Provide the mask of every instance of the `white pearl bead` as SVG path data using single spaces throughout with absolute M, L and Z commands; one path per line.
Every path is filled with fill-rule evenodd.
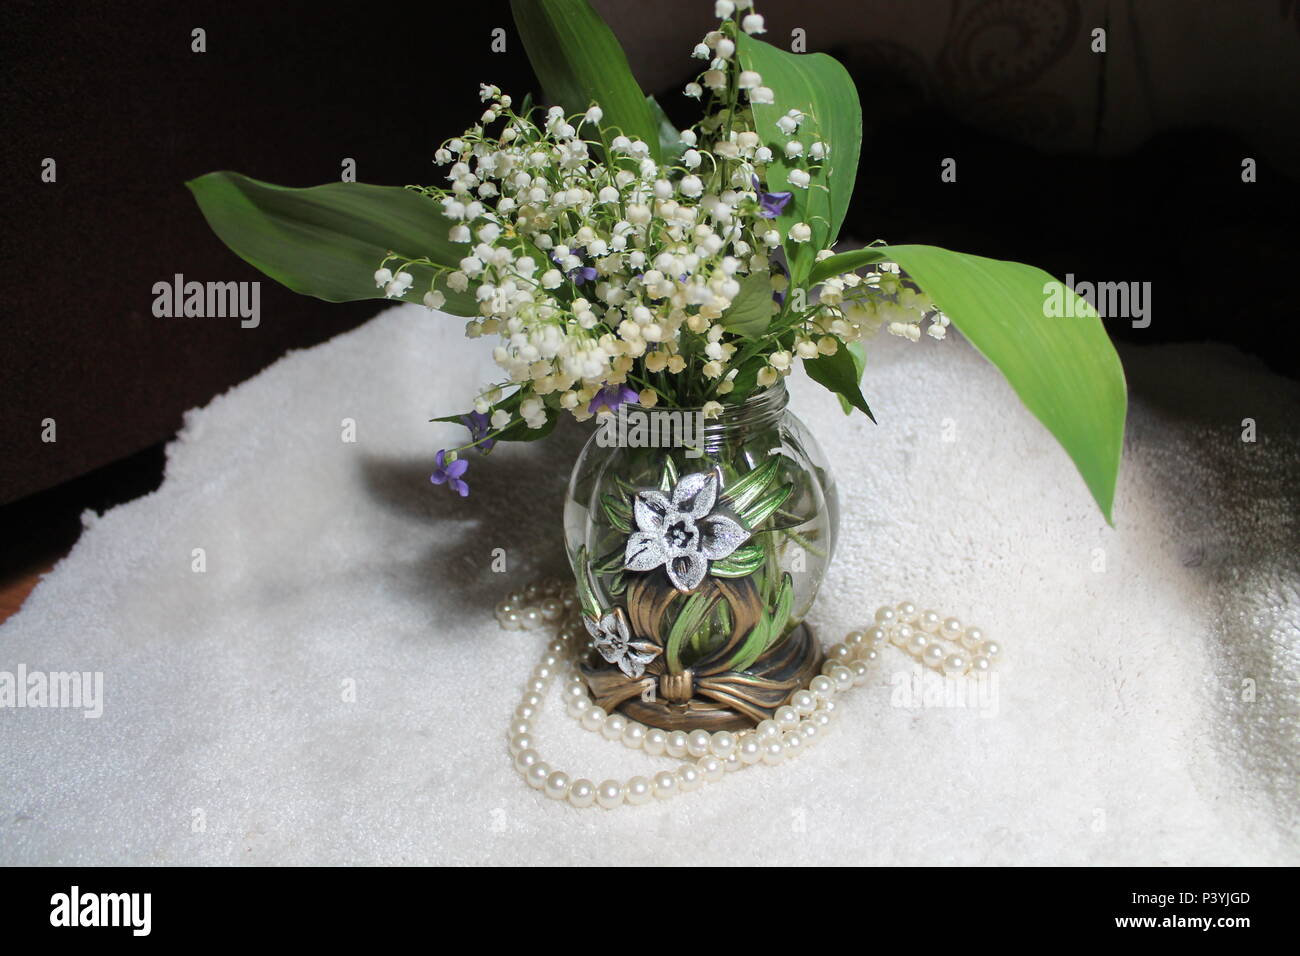
M 774 716 L 774 720 L 782 732 L 790 731 L 797 726 L 799 722 L 799 713 L 793 706 L 786 705 L 777 708 Z
M 867 629 L 865 633 L 867 643 L 874 646 L 880 646 L 886 641 L 886 633 L 884 629 L 878 626 L 874 626 Z
M 963 626 L 957 618 L 953 617 L 949 617 L 942 622 L 939 633 L 943 638 L 954 641 L 958 640 L 962 634 L 963 630 Z
M 629 721 L 623 731 L 622 740 L 623 744 L 631 749 L 638 749 L 642 747 L 645 741 L 647 730 L 646 726 L 636 721 Z
M 855 676 L 852 670 L 842 665 L 837 665 L 831 672 L 829 676 L 835 681 L 838 691 L 843 691 L 847 690 L 853 686 Z
M 696 765 L 686 764 L 676 770 L 679 788 L 684 792 L 692 792 L 700 788 L 705 782 L 703 775 Z
M 835 713 L 839 706 L 838 702 L 834 699 L 820 700 L 818 713 Z
M 746 765 L 755 764 L 762 760 L 763 752 L 763 745 L 765 741 L 755 736 L 751 736 L 742 740 L 737 749 L 737 755 L 740 762 Z
M 541 614 L 537 609 L 530 607 L 520 614 L 521 625 L 524 630 L 533 630 L 540 626 L 543 622 Z
M 540 762 L 540 756 L 536 750 L 528 748 L 516 755 L 515 760 L 516 769 L 522 773 L 526 773 L 533 766 Z
M 636 776 L 629 779 L 624 786 L 624 798 L 629 805 L 637 806 L 644 805 L 652 800 L 654 795 L 654 787 L 648 779 L 642 776 Z
M 606 780 L 600 784 L 597 789 L 596 800 L 600 807 L 607 809 L 615 808 L 624 802 L 625 795 L 623 787 L 617 780 Z
M 945 651 L 944 647 L 937 643 L 933 643 L 926 647 L 922 656 L 923 662 L 929 666 L 938 667 L 942 665 L 945 655 Z
M 806 739 L 798 731 L 786 732 L 782 737 L 782 745 L 785 750 L 787 758 L 792 757 L 800 751 Z
M 544 665 L 540 665 L 534 669 L 531 675 L 532 680 L 548 682 L 554 677 L 554 673 L 553 669 Z
M 945 675 L 952 676 L 959 676 L 965 673 L 967 666 L 967 662 L 965 657 L 959 654 L 953 653 L 944 658 L 942 665 Z
M 562 693 L 562 697 L 567 708 L 571 701 L 579 699 L 586 699 L 587 696 L 586 691 L 582 686 L 571 683 L 566 685 Z
M 647 730 L 642 748 L 648 753 L 654 756 L 659 756 L 665 753 L 667 742 L 667 733 L 661 729 L 657 728 L 652 728 Z
M 532 749 L 532 738 L 526 734 L 516 734 L 511 737 L 509 743 L 509 751 L 512 756 L 517 756 L 525 750 Z
M 758 724 L 754 731 L 755 735 L 760 739 L 779 736 L 781 728 L 775 721 L 769 718 L 762 721 Z
M 522 720 L 528 720 L 535 716 L 538 711 L 537 708 L 521 703 L 515 710 L 515 717 Z
M 520 630 L 523 626 L 523 617 L 519 611 L 515 610 L 511 610 L 505 614 L 500 619 L 500 624 L 504 630 Z
M 525 779 L 530 787 L 534 789 L 543 789 L 547 780 L 551 773 L 551 769 L 549 765 L 542 761 L 535 763 L 526 770 L 525 775 Z
M 580 696 L 571 697 L 566 704 L 566 710 L 570 716 L 577 718 L 581 718 L 587 710 L 594 706 L 584 691 Z
M 891 642 L 900 647 L 908 648 L 917 633 L 910 625 L 901 625 L 893 629 L 891 637 Z
M 592 806 L 596 800 L 596 789 L 593 783 L 584 778 L 573 781 L 569 789 L 568 798 L 570 805 L 579 808 L 586 808 Z
M 688 735 L 683 731 L 671 731 L 667 736 L 666 743 L 666 751 L 669 757 L 681 758 L 686 756 L 688 751 Z
M 765 740 L 763 744 L 762 753 L 762 763 L 769 765 L 776 765 L 782 762 L 785 756 L 785 751 L 782 742 L 779 738 Z
M 833 719 L 831 711 L 824 710 L 820 710 L 809 717 L 807 721 L 819 727 L 819 732 L 829 726 Z
M 516 610 L 516 608 L 509 600 L 504 600 L 495 607 L 495 614 L 499 620 L 505 617 L 510 612 Z
M 559 618 L 563 610 L 563 604 L 557 599 L 552 597 L 544 600 L 541 605 L 540 609 L 542 618 L 547 621 L 554 621 Z
M 623 733 L 626 728 L 627 720 L 624 716 L 615 713 L 609 715 L 602 723 L 599 729 L 602 736 L 606 739 L 612 741 L 620 741 Z
M 679 789 L 679 780 L 675 773 L 670 771 L 661 771 L 655 774 L 653 781 L 654 796 L 659 799 L 666 800 L 676 795 Z
M 735 752 L 737 745 L 736 735 L 728 731 L 718 731 L 711 735 L 710 742 L 710 751 L 712 755 L 725 759 Z
M 707 756 L 700 758 L 696 765 L 703 779 L 707 781 L 716 781 L 722 778 L 725 772 L 724 760 L 716 756 Z
M 551 799 L 562 800 L 568 796 L 571 784 L 570 779 L 567 774 L 562 771 L 557 770 L 550 773 L 544 781 L 544 794 Z
M 904 600 L 895 607 L 902 620 L 909 621 L 916 616 L 917 608 L 913 602 Z
M 969 650 L 977 648 L 985 639 L 985 635 L 981 628 L 972 626 L 966 628 L 959 639 L 961 645 Z
M 941 624 L 941 620 L 938 614 L 932 610 L 926 610 L 921 612 L 918 618 L 918 624 L 922 630 L 932 633 L 938 630 Z
M 887 606 L 880 606 L 875 613 L 875 619 L 877 623 L 882 624 L 892 623 L 897 620 L 897 613 L 894 608 Z
M 508 734 L 511 736 L 531 733 L 531 725 L 529 721 L 524 719 L 515 718 L 508 727 Z
M 506 598 L 507 602 L 517 607 L 524 603 L 525 599 L 524 591 L 519 590 L 516 590 L 509 592 Z
M 819 725 L 813 720 L 809 720 L 801 723 L 799 731 L 806 739 L 809 743 L 813 742 L 817 738 L 819 731 Z
M 742 769 L 746 766 L 741 760 L 738 754 L 734 754 L 723 761 L 724 773 L 731 773 Z
M 711 742 L 711 735 L 707 730 L 698 729 L 688 733 L 687 748 L 688 755 L 694 758 L 702 757 L 710 752 Z
M 866 661 L 859 659 L 851 663 L 850 668 L 854 673 L 854 681 L 855 685 L 860 686 L 864 685 L 869 679 L 871 674 L 871 669 L 869 665 Z
M 987 640 L 978 646 L 977 652 L 991 659 L 997 657 L 1001 652 L 1000 645 L 996 642 L 991 640 Z
M 859 630 L 855 630 L 847 633 L 843 641 L 844 645 L 850 648 L 854 648 L 863 645 L 867 640 L 864 632 Z
M 826 649 L 825 655 L 827 659 L 838 660 L 846 660 L 850 655 L 849 647 L 843 643 L 838 643 L 832 645 Z
M 592 706 L 583 712 L 581 718 L 582 727 L 590 731 L 596 731 L 600 729 L 606 718 L 606 714 L 604 710 L 597 706 Z
M 521 704 L 533 707 L 540 707 L 544 701 L 542 695 L 534 693 L 528 693 L 521 699 Z
M 816 704 L 817 700 L 814 694 L 808 690 L 799 690 L 792 695 L 790 701 L 790 705 L 796 710 L 799 715 L 806 715 L 812 713 L 816 708 Z
M 547 681 L 534 678 L 528 681 L 525 685 L 525 692 L 543 693 L 547 688 Z
M 809 684 L 809 690 L 813 695 L 819 699 L 828 699 L 834 696 L 836 692 L 836 687 L 834 681 L 823 675 L 819 675 L 811 680 Z
M 980 654 L 976 654 L 971 658 L 970 667 L 971 674 L 982 674 L 990 671 L 992 663 L 988 657 Z

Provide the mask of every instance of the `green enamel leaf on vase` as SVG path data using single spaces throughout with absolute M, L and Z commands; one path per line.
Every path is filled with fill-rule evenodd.
M 455 269 L 466 248 L 447 239 L 449 225 L 436 203 L 418 192 L 402 188 L 338 182 L 307 188 L 289 188 L 265 183 L 230 171 L 208 173 L 187 183 L 210 227 L 231 250 L 269 277 L 296 292 L 332 302 L 384 298 L 384 290 L 377 287 L 373 275 L 390 251 L 406 258 L 424 258 Z M 446 298 L 443 310 L 454 315 L 471 316 L 479 314 L 473 293 L 452 291 L 442 281 L 437 285 Z M 435 270 L 422 264 L 408 268 L 414 281 L 403 301 L 419 302 L 432 283 Z
M 854 188 L 862 138 L 862 115 L 857 90 L 847 70 L 834 58 L 822 53 L 794 54 L 743 33 L 737 37 L 738 56 L 744 69 L 759 72 L 763 85 L 774 92 L 773 104 L 753 103 L 754 123 L 761 143 L 773 151 L 773 162 L 766 167 L 766 190 L 772 193 L 791 191 L 793 197 L 773 224 L 781 233 L 794 286 L 802 284 L 810 273 L 815 252 L 832 244 L 837 237 Z M 785 135 L 776 124 L 794 108 L 806 116 L 794 135 Z M 811 227 L 811 242 L 794 242 L 788 237 L 791 226 L 802 221 Z M 797 168 L 809 171 L 810 181 L 805 189 L 790 183 L 789 173 Z M 824 142 L 830 151 L 821 162 L 810 160 L 809 152 L 814 142 Z M 787 158 L 784 147 L 793 140 L 803 145 L 803 158 Z
M 659 124 L 650 105 L 631 72 L 624 51 L 611 30 L 586 0 L 511 0 L 512 14 L 533 68 L 549 99 L 570 115 L 584 112 L 595 102 L 604 113 L 599 125 L 608 141 L 620 132 L 630 138 L 644 140 L 656 162 L 661 159 Z
M 1104 516 L 1110 522 L 1121 453 L 1127 405 L 1126 383 L 1120 360 L 1095 309 L 1041 269 L 1020 263 L 997 260 L 921 245 L 901 245 L 846 253 L 846 257 L 896 262 L 952 321 L 973 346 L 1000 370 L 1026 407 L 1046 426 L 1070 456 Z M 837 255 L 821 264 L 832 270 L 821 278 L 843 271 L 849 259 Z M 1052 302 L 1071 298 L 1071 309 L 1053 309 Z

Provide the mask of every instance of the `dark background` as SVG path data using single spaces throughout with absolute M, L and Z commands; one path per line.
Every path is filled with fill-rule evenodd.
M 241 330 L 238 319 L 154 318 L 152 285 L 177 273 L 196 281 L 261 279 L 211 234 L 182 183 L 212 169 L 234 169 L 268 181 L 300 187 L 338 179 L 344 157 L 356 159 L 359 180 L 387 184 L 430 181 L 433 145 L 478 117 L 477 83 L 491 81 L 521 97 L 536 84 L 505 3 L 386 5 L 311 3 L 210 3 L 57 4 L 8 1 L 0 11 L 6 41 L 2 152 L 7 206 L 0 244 L 5 280 L 0 408 L 0 529 L 7 561 L 15 548 L 76 535 L 79 508 L 101 508 L 157 486 L 166 442 L 183 415 L 283 355 L 353 327 L 384 307 L 380 301 L 327 306 L 263 280 L 261 327 Z M 837 54 L 858 81 L 867 129 L 847 237 L 933 244 L 1036 264 L 1061 277 L 1153 283 L 1152 324 L 1141 331 L 1120 318 L 1106 323 L 1114 338 L 1139 343 L 1214 340 L 1235 344 L 1286 375 L 1300 375 L 1291 335 L 1300 197 L 1300 4 L 1295 0 L 843 0 L 819 3 L 772 0 L 762 4 L 772 42 L 786 44 L 794 26 L 807 30 L 807 48 Z M 636 75 L 683 125 L 693 105 L 677 92 L 695 68 L 688 50 L 712 22 L 709 0 L 595 0 L 625 45 Z M 1088 50 L 1095 26 L 1108 29 L 1106 55 Z M 1242 183 L 1241 162 L 1248 155 L 1258 161 L 1258 182 Z M 958 159 L 957 183 L 939 181 L 942 158 Z M 57 183 L 39 181 L 44 157 L 57 160 Z M 506 30 L 507 53 L 489 52 L 494 28 Z M 57 420 L 57 443 L 39 440 L 45 418 Z M 195 27 L 206 30 L 206 53 L 190 50 Z

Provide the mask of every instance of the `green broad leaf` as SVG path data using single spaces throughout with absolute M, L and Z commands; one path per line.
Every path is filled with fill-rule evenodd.
M 669 673 L 680 673 L 682 669 L 680 654 L 682 644 L 699 629 L 712 608 L 718 597 L 699 590 L 686 600 L 673 623 L 665 642 L 665 663 Z
M 857 380 L 860 387 L 865 368 L 865 349 L 861 342 L 848 343 L 847 348 L 853 358 L 857 371 Z M 850 415 L 854 407 L 851 402 L 842 395 L 837 396 L 845 415 Z
M 709 573 L 717 577 L 732 578 L 745 577 L 753 573 L 760 567 L 765 559 L 765 554 L 760 544 L 748 544 L 738 549 L 726 558 L 716 561 L 710 562 Z
M 1075 464 L 1108 523 L 1112 523 L 1112 507 L 1122 449 L 1127 403 L 1126 381 L 1120 360 L 1095 309 L 1045 271 L 1025 264 L 990 259 L 923 245 L 903 245 L 879 249 L 899 265 L 951 320 L 963 334 L 1002 373 L 1025 405 L 1054 435 Z M 1049 315 L 1054 298 L 1059 305 L 1072 302 L 1071 317 Z
M 575 573 L 576 589 L 580 606 L 584 614 L 595 621 L 601 617 L 601 609 L 595 595 L 590 576 L 590 565 L 589 556 L 585 545 L 579 547 L 573 558 L 573 568 Z
M 767 461 L 727 486 L 719 496 L 719 501 L 739 511 L 743 511 L 755 498 L 766 490 L 776 475 L 782 459 L 781 454 L 769 455 Z
M 815 262 L 808 277 L 809 286 L 816 285 L 834 276 L 854 271 L 862 267 L 889 260 L 881 246 L 869 246 L 863 248 L 837 254 Z
M 608 522 L 614 529 L 623 534 L 628 534 L 632 533 L 631 520 L 631 513 L 615 498 L 608 494 L 603 494 L 600 499 L 601 508 Z
M 862 139 L 862 114 L 856 87 L 846 69 L 833 58 L 823 53 L 799 54 L 788 52 L 741 32 L 736 42 L 742 68 L 761 73 L 763 84 L 774 91 L 775 103 L 752 106 L 756 129 L 762 143 L 773 149 L 774 161 L 766 167 L 765 182 L 769 192 L 791 191 L 792 199 L 775 222 L 782 235 L 794 286 L 805 283 L 816 251 L 829 246 L 838 236 L 854 187 Z M 821 164 L 803 164 L 812 175 L 808 189 L 790 186 L 787 173 L 800 164 L 786 160 L 784 149 L 789 139 L 796 139 L 807 148 L 818 138 L 829 146 L 829 155 Z M 793 138 L 782 133 L 775 123 L 791 109 L 798 109 L 807 117 Z M 788 238 L 790 226 L 797 222 L 807 222 L 812 230 L 812 242 L 796 243 Z
M 530 62 L 548 97 L 568 114 L 583 113 L 595 102 L 604 113 L 600 125 L 607 141 L 619 131 L 630 138 L 646 141 L 656 162 L 661 161 L 660 136 L 652 110 L 631 72 L 624 51 L 611 30 L 586 0 L 511 0 L 512 12 Z
M 729 308 L 722 315 L 718 322 L 728 331 L 746 338 L 754 339 L 762 335 L 771 323 L 774 312 L 770 274 L 763 272 L 752 272 L 740 279 L 740 290 Z
M 740 671 L 752 665 L 767 647 L 770 641 L 773 628 L 773 621 L 765 609 L 760 615 L 758 621 L 745 638 L 727 665 L 726 670 Z
M 809 377 L 840 397 L 842 401 L 864 413 L 874 422 L 874 417 L 861 392 L 859 384 L 862 368 L 852 352 L 842 347 L 831 355 L 820 355 L 814 359 L 803 361 L 803 366 Z
M 406 258 L 425 258 L 455 269 L 467 248 L 447 239 L 450 225 L 434 202 L 415 190 L 355 183 L 333 183 L 307 188 L 290 188 L 264 183 L 234 172 L 220 171 L 199 177 L 187 183 L 210 227 L 230 249 L 261 272 L 294 291 L 333 302 L 384 298 L 383 290 L 377 287 L 372 276 L 390 250 Z M 478 316 L 478 305 L 472 292 L 454 292 L 441 282 L 437 285 L 447 298 L 442 310 L 460 316 Z M 414 281 L 404 301 L 419 302 L 433 280 L 434 270 L 419 264 L 410 268 Z
M 739 513 L 747 528 L 753 530 L 758 528 L 789 498 L 793 491 L 793 485 L 786 485 L 776 489 L 761 498 L 748 508 Z
M 653 95 L 646 97 L 653 117 L 657 126 L 661 154 L 664 164 L 678 164 L 688 145 L 682 141 L 680 132 L 671 121 Z

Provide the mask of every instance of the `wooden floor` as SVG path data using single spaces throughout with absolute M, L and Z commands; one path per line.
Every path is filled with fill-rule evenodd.
M 39 562 L 29 569 L 19 571 L 0 582 L 0 623 L 2 623 L 19 610 L 42 576 L 52 570 L 58 559 Z

